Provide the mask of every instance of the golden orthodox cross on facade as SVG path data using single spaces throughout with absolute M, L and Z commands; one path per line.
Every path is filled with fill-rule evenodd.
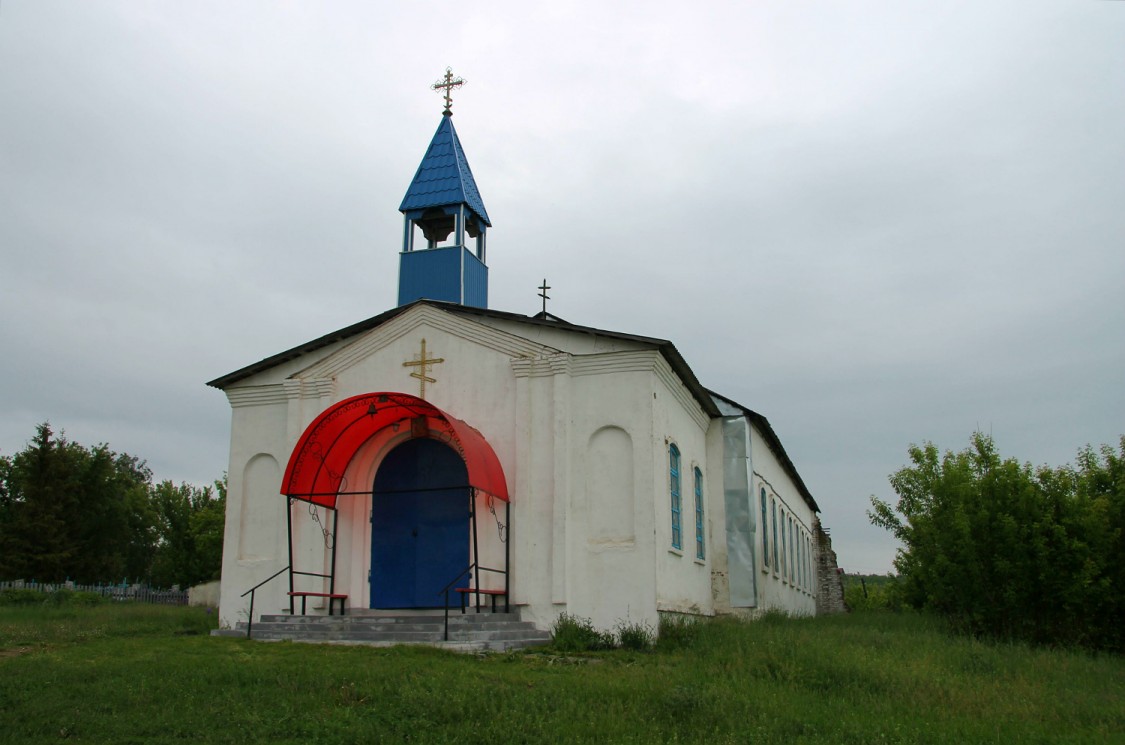
M 451 114 L 451 108 L 452 104 L 451 97 L 451 91 L 464 85 L 466 81 L 459 77 L 454 78 L 450 67 L 447 68 L 443 79 L 436 82 L 430 87 L 434 90 L 439 90 L 444 89 L 444 97 L 445 103 L 444 114 Z
M 426 382 L 435 383 L 436 379 L 428 376 L 429 369 L 432 365 L 445 362 L 443 358 L 427 358 L 426 345 L 426 341 L 423 337 L 421 341 L 421 351 L 420 355 L 415 355 L 415 360 L 402 363 L 404 367 L 414 367 L 419 369 L 410 373 L 410 376 L 420 380 L 420 398 L 425 399 Z

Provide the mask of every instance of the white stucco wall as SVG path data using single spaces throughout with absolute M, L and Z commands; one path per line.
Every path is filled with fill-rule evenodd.
M 767 499 L 767 523 L 758 526 L 757 541 L 759 577 L 759 611 L 778 610 L 797 615 L 815 615 L 815 571 L 811 551 L 814 514 L 757 427 L 751 426 L 751 447 L 753 470 L 753 492 L 756 508 L 752 514 L 761 518 L 760 497 L 764 488 Z M 773 525 L 773 510 L 777 513 L 777 561 L 773 560 L 775 536 Z M 766 561 L 762 536 L 763 527 L 769 539 L 769 557 Z M 796 547 L 800 544 L 799 559 Z
M 654 351 L 589 355 L 574 359 L 567 381 L 570 418 L 567 445 L 565 484 L 559 484 L 558 493 L 566 499 L 565 537 L 562 542 L 567 555 L 566 576 L 557 608 L 592 620 L 599 628 L 611 628 L 618 622 L 651 622 L 655 617 L 655 587 L 651 567 L 654 525 L 651 509 L 651 442 L 653 437 L 650 393 Z
M 722 580 L 726 556 L 723 496 L 722 419 L 710 419 L 655 346 L 499 319 L 482 322 L 423 303 L 369 331 L 239 381 L 226 390 L 232 406 L 232 440 L 220 620 L 228 626 L 245 619 L 248 602 L 241 593 L 287 564 L 285 501 L 278 491 L 291 452 L 304 429 L 327 407 L 356 394 L 380 391 L 420 392 L 404 362 L 415 359 L 424 337 L 428 355 L 445 360 L 433 368 L 425 399 L 482 432 L 502 464 L 513 503 L 510 528 L 512 603 L 520 607 L 525 618 L 547 628 L 561 612 L 587 617 L 602 629 L 621 622 L 657 624 L 659 611 L 709 614 L 730 609 Z M 369 607 L 370 496 L 340 497 L 336 591 L 348 593 L 350 607 Z M 807 536 L 813 516 L 758 433 L 750 433 L 755 495 L 761 480 Z M 331 554 L 305 502 L 293 506 L 296 567 L 327 574 Z M 813 589 L 776 572 L 759 577 L 760 606 L 812 613 Z M 408 433 L 385 432 L 360 448 L 345 474 L 349 491 L 369 490 L 382 457 Z M 481 565 L 503 567 L 505 547 L 495 522 L 504 520 L 504 504 L 477 504 Z M 668 447 L 674 442 L 681 454 L 682 548 L 672 548 Z M 289 608 L 285 575 L 265 587 L 256 600 L 255 615 Z M 696 558 L 694 469 L 703 473 L 705 556 Z M 299 578 L 298 589 L 322 589 L 322 580 Z M 482 574 L 482 586 L 502 586 L 502 577 Z M 333 512 L 319 507 L 320 522 L 330 529 Z
M 720 486 L 721 478 L 709 470 L 707 453 L 710 419 L 662 359 L 654 377 L 653 400 L 654 437 L 652 505 L 657 529 L 653 558 L 656 568 L 657 610 L 710 615 L 713 611 L 710 560 L 711 533 L 707 528 L 710 510 L 706 508 L 706 500 L 712 489 Z M 680 488 L 681 548 L 673 547 L 671 497 L 670 448 L 674 443 L 680 453 Z M 701 471 L 704 502 L 704 558 L 697 558 L 694 474 L 696 467 Z

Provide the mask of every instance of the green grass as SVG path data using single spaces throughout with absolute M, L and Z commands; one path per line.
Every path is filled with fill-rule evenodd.
M 916 615 L 868 614 L 812 619 L 767 618 L 754 624 L 706 623 L 673 645 L 650 652 L 620 650 L 576 655 L 547 649 L 531 654 L 472 656 L 421 648 L 375 648 L 252 642 L 201 635 L 214 618 L 196 609 L 110 605 L 90 607 L 0 607 L 0 741 L 154 743 L 199 739 L 211 742 L 592 742 L 1057 743 L 1125 742 L 1125 659 L 950 638 L 938 623 Z

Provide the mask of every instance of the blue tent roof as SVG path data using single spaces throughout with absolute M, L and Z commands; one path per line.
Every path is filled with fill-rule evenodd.
M 491 227 L 490 221 L 463 150 L 449 115 L 444 115 L 439 126 L 399 208 L 403 212 L 464 203 L 484 221 L 485 225 Z

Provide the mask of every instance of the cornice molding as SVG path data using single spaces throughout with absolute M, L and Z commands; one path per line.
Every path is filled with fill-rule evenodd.
M 333 395 L 335 387 L 335 380 L 328 378 L 290 378 L 283 382 L 287 397 L 291 399 L 315 399 Z
M 658 350 L 636 350 L 583 355 L 576 355 L 573 359 L 571 368 L 575 376 L 580 376 L 621 373 L 628 372 L 654 372 L 661 356 Z
M 529 357 L 514 358 L 510 363 L 516 378 L 549 377 L 562 374 L 571 375 L 572 371 L 571 361 L 574 357 L 567 353 L 558 353 L 558 354 Z
M 290 397 L 286 384 L 284 383 L 270 385 L 237 387 L 228 388 L 225 392 L 232 408 L 279 404 L 286 403 Z

